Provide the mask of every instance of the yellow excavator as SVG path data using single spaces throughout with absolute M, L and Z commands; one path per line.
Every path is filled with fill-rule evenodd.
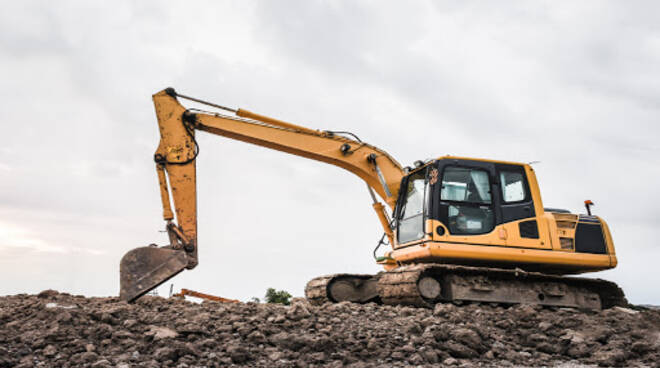
M 614 283 L 599 279 L 565 276 L 614 268 L 617 262 L 611 234 L 605 221 L 591 213 L 588 201 L 586 214 L 574 214 L 564 210 L 544 208 L 534 170 L 529 164 L 450 156 L 415 162 L 412 167 L 403 167 L 385 151 L 362 141 L 351 132 L 316 130 L 278 120 L 241 109 L 233 109 L 177 93 L 172 87 L 153 95 L 161 139 L 154 157 L 159 181 L 163 212 L 170 244 L 162 247 L 154 245 L 133 249 L 122 258 L 120 266 L 120 299 L 133 301 L 184 270 L 198 265 L 196 174 L 196 160 L 199 150 L 195 136 L 198 130 L 335 165 L 347 170 L 364 180 L 384 232 L 373 256 L 385 270 L 375 275 L 337 274 L 318 277 L 306 283 L 305 294 L 309 301 L 316 304 L 345 301 L 430 306 L 442 302 L 466 303 L 477 302 L 500 304 L 530 303 L 552 306 L 598 309 L 627 304 L 623 291 Z M 178 99 L 188 100 L 222 111 L 218 112 L 183 107 Z M 381 245 L 389 245 L 388 249 L 377 258 L 377 251 Z

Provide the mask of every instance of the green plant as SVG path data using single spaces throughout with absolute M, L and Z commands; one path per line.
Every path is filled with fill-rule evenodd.
M 277 303 L 285 305 L 290 305 L 290 299 L 292 296 L 291 294 L 284 290 L 277 291 L 273 288 L 268 288 L 266 292 L 265 299 L 267 303 Z

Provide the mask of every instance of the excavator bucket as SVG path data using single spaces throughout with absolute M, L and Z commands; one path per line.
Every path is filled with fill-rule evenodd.
M 134 249 L 125 254 L 120 263 L 120 299 L 131 302 L 173 277 L 185 269 L 188 264 L 188 260 L 185 251 L 149 246 Z

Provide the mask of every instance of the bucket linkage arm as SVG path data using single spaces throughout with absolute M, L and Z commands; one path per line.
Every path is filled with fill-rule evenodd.
M 120 300 L 133 301 L 176 275 L 187 268 L 192 270 L 197 264 L 197 214 L 196 191 L 196 159 L 198 148 L 195 138 L 195 128 L 192 122 L 184 117 L 185 110 L 173 97 L 163 98 L 162 93 L 153 96 L 161 139 L 154 157 L 160 190 L 163 209 L 163 218 L 166 222 L 166 229 L 171 244 L 160 248 L 152 245 L 131 250 L 122 259 L 120 265 Z M 176 211 L 176 221 L 170 204 L 172 200 Z

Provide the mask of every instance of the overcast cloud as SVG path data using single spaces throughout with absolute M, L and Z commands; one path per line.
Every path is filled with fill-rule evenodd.
M 595 201 L 594 212 L 609 221 L 620 261 L 617 269 L 593 275 L 619 282 L 632 302 L 660 304 L 657 233 L 660 223 L 658 184 L 660 173 L 660 5 L 656 2 L 585 1 L 507 2 L 425 1 L 241 1 L 131 2 L 5 1 L 0 16 L 0 115 L 0 260 L 1 294 L 32 293 L 48 288 L 88 295 L 117 295 L 119 259 L 126 251 L 152 242 L 165 244 L 159 194 L 152 156 L 159 139 L 150 95 L 170 85 L 190 95 L 321 129 L 349 130 L 389 152 L 402 163 L 449 154 L 527 162 L 535 161 L 545 206 L 581 211 L 583 199 Z M 363 182 L 342 169 L 200 132 L 201 153 L 198 161 L 200 266 L 171 280 L 176 290 L 183 287 L 232 298 L 262 297 L 267 286 L 302 294 L 306 281 L 318 275 L 340 272 L 378 273 L 370 254 L 381 233 Z

